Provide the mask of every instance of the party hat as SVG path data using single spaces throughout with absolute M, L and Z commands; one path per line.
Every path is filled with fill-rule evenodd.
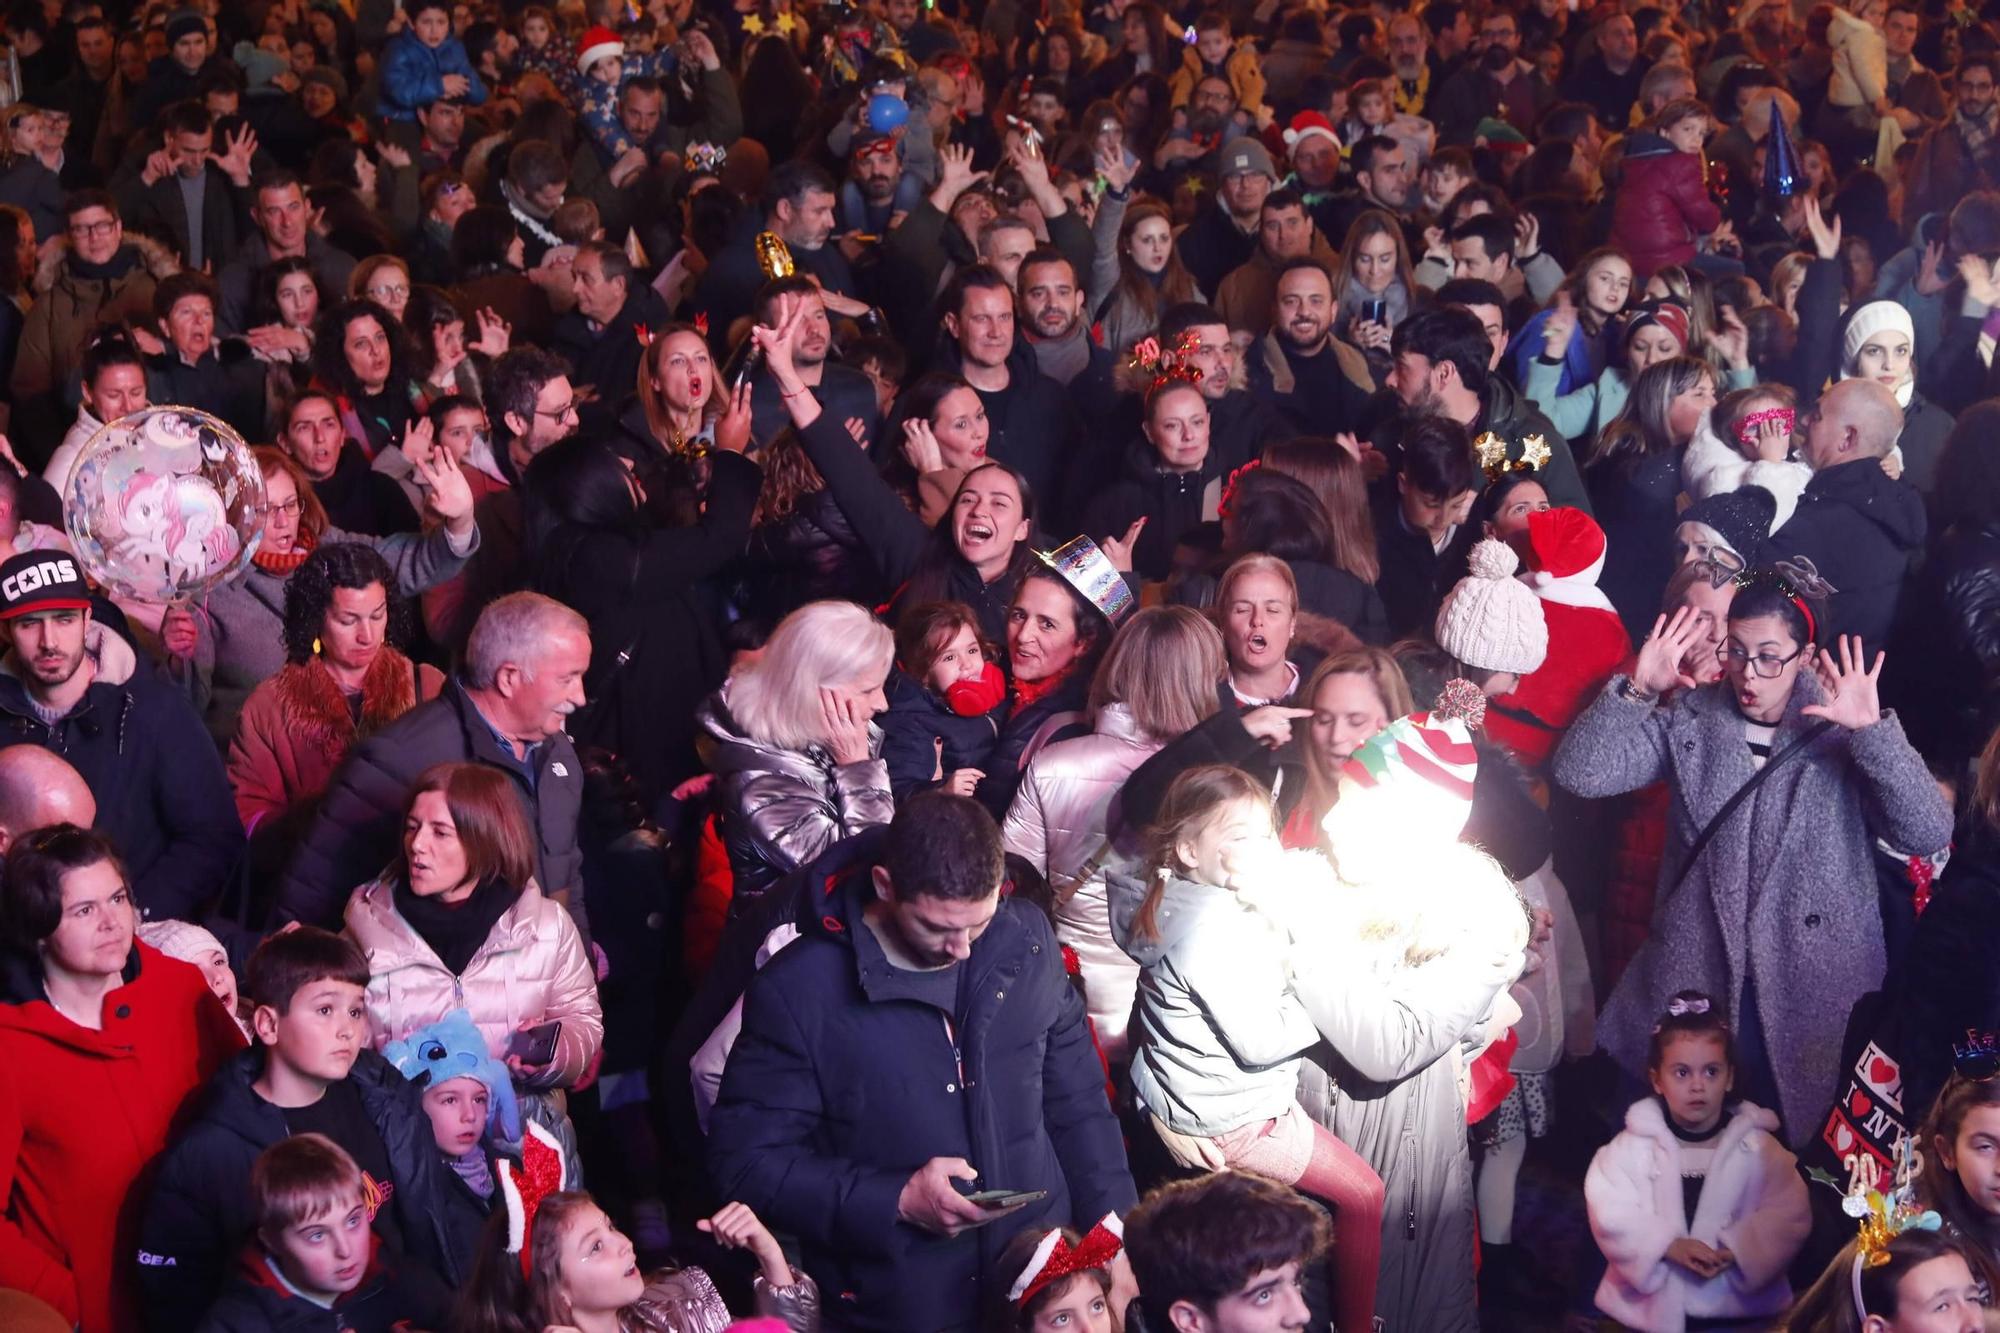
M 1767 200 L 1775 204 L 1796 194 L 1805 182 L 1785 119 L 1781 105 L 1774 104 L 1771 110 L 1771 129 L 1767 143 L 1763 185 Z
M 1135 606 L 1129 586 L 1095 542 L 1086 536 L 1079 536 L 1050 552 L 1036 552 L 1040 559 L 1094 606 L 1115 626 Z

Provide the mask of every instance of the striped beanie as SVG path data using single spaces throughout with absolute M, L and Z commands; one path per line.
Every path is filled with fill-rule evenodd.
M 1419 713 L 1400 718 L 1359 747 L 1343 766 L 1342 780 L 1359 791 L 1440 795 L 1463 808 L 1460 823 L 1469 815 L 1478 758 L 1465 721 L 1429 713 Z

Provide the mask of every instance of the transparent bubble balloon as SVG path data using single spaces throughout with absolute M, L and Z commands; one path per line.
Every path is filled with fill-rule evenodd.
M 182 601 L 237 576 L 248 566 L 263 535 L 264 489 L 260 469 L 242 437 L 223 420 L 192 407 L 152 406 L 103 425 L 78 454 L 62 498 L 67 531 L 90 576 L 120 597 L 159 603 Z

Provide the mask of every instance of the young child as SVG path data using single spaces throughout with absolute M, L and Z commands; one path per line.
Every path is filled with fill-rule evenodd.
M 520 34 L 521 43 L 517 59 L 523 72 L 534 71 L 545 74 L 555 83 L 565 102 L 573 106 L 579 102 L 581 87 L 575 46 L 548 8 L 534 4 L 523 10 Z
M 230 966 L 226 950 L 211 932 L 191 922 L 168 919 L 139 924 L 136 932 L 141 940 L 169 957 L 190 963 L 200 969 L 211 990 L 223 1004 L 245 1037 L 254 1041 L 254 1035 L 240 1010 L 237 980 Z
M 1112 1278 L 1107 1268 L 1122 1249 L 1123 1224 L 1115 1215 L 1105 1218 L 1085 1237 L 1066 1227 L 1042 1233 L 1031 1230 L 1018 1232 L 1003 1251 L 996 1266 L 994 1288 L 999 1297 L 986 1324 L 987 1333 L 1117 1333 L 1122 1312 L 1113 1307 Z
M 1614 209 L 1610 243 L 1631 258 L 1635 283 L 1644 283 L 1657 268 L 1690 263 L 1697 253 L 1697 243 L 1723 226 L 1723 215 L 1708 190 L 1702 147 L 1712 122 L 1708 107 L 1696 98 L 1682 98 L 1668 103 L 1629 140 L 1623 156 L 1619 186 L 1612 194 Z
M 1785 1271 L 1811 1230 L 1810 1204 L 1794 1157 L 1775 1137 L 1777 1115 L 1745 1101 L 1729 1102 L 1734 1074 L 1733 1035 L 1717 1005 L 1699 991 L 1677 993 L 1653 1030 L 1648 1065 L 1654 1093 L 1628 1110 L 1625 1130 L 1594 1156 L 1584 1188 L 1591 1229 L 1610 1267 L 1595 1296 L 1598 1310 L 1640 1333 L 1679 1333 L 1692 1321 L 1741 1320 L 1759 1325 L 1787 1309 L 1792 1297 Z
M 440 100 L 455 100 L 475 106 L 485 103 L 487 92 L 462 42 L 452 34 L 451 7 L 447 0 L 406 0 L 410 25 L 391 40 L 383 56 L 380 84 L 381 113 L 388 121 L 414 123 L 418 109 Z
M 2000 1291 L 2000 1165 L 1995 1162 L 1995 1147 L 2000 1144 L 2000 1079 L 1967 1077 L 1963 1072 L 1951 1074 L 1916 1137 L 1929 1168 L 1916 1179 L 1917 1194 L 1923 1206 L 1937 1211 L 1946 1230 L 1965 1243 L 1976 1273 Z M 1967 1044 L 1972 1056 L 1964 1063 L 1987 1062 L 1974 1073 L 1986 1074 L 1995 1064 L 1991 1049 L 1976 1041 Z
M 392 1200 L 373 1219 L 410 1288 L 428 1295 L 410 1312 L 424 1319 L 441 1314 L 450 1301 L 445 1281 L 462 1281 L 469 1268 L 470 1253 L 447 1253 L 433 1218 L 443 1205 L 444 1164 L 435 1151 L 419 1093 L 370 1047 L 365 1002 L 368 967 L 355 944 L 324 930 L 304 926 L 263 940 L 246 964 L 243 981 L 257 1044 L 215 1075 L 194 1118 L 168 1148 L 145 1212 L 138 1259 L 142 1293 L 158 1327 L 191 1328 L 222 1288 L 230 1260 L 254 1227 L 248 1184 L 258 1153 L 292 1135 L 317 1131 L 338 1144 Z
M 1987 1326 L 1986 1300 L 1976 1264 L 1970 1260 L 1965 1243 L 1944 1232 L 1917 1227 L 1901 1231 L 1873 1252 L 1881 1257 L 1870 1263 L 1856 1240 L 1843 1247 L 1782 1324 L 1783 1333 L 1983 1333 Z
M 1267 123 L 1270 113 L 1264 104 L 1266 81 L 1261 59 L 1253 42 L 1236 43 L 1227 11 L 1218 8 L 1203 11 L 1194 22 L 1195 41 L 1184 50 L 1181 67 L 1173 73 L 1170 83 L 1171 104 L 1177 109 L 1187 106 L 1200 79 L 1214 74 L 1228 79 L 1240 110 L 1258 124 Z
M 1320 1042 L 1320 1033 L 1291 984 L 1290 938 L 1249 896 L 1292 878 L 1277 839 L 1271 798 L 1253 778 L 1232 766 L 1210 765 L 1187 770 L 1170 785 L 1148 837 L 1147 881 L 1114 872 L 1107 874 L 1113 939 L 1142 966 L 1131 1072 L 1135 1093 L 1170 1155 L 1184 1167 L 1253 1170 L 1331 1202 L 1339 1210 L 1342 1244 L 1334 1253 L 1335 1324 L 1365 1330 L 1374 1316 L 1382 1201 L 1378 1177 L 1353 1151 L 1304 1112 L 1296 1097 L 1301 1056 Z
M 507 1066 L 492 1057 L 468 1011 L 457 1008 L 435 1022 L 384 1048 L 383 1057 L 421 1092 L 421 1106 L 429 1120 L 433 1140 L 455 1183 L 447 1182 L 446 1224 L 452 1227 L 460 1253 L 473 1254 L 496 1192 L 493 1145 L 519 1143 L 522 1132 L 520 1110 Z
M 371 1222 L 381 1198 L 354 1159 L 324 1135 L 309 1133 L 288 1138 L 263 1151 L 253 1166 L 248 1187 L 256 1231 L 238 1273 L 198 1327 L 201 1333 L 266 1333 L 321 1326 L 336 1327 L 343 1333 L 385 1333 L 403 1326 L 413 1298 L 387 1261 Z
M 1394 114 L 1388 83 L 1377 79 L 1363 79 L 1354 84 L 1349 95 L 1350 115 L 1339 128 L 1344 155 L 1353 144 L 1370 135 L 1389 133 Z
M 581 76 L 582 120 L 598 147 L 612 162 L 635 150 L 644 152 L 646 145 L 632 142 L 618 113 L 618 92 L 626 80 L 643 77 L 663 78 L 671 72 L 676 62 L 671 52 L 643 54 L 629 52 L 616 33 L 598 25 L 585 32 L 575 65 Z
M 909 608 L 897 621 L 895 668 L 886 685 L 889 709 L 878 717 L 893 792 L 898 800 L 938 784 L 957 794 L 971 795 L 997 745 L 1000 711 L 1005 705 L 1005 683 L 992 648 L 982 640 L 975 612 L 961 602 L 933 602 Z

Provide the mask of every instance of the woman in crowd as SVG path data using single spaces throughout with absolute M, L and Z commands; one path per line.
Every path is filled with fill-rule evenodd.
M 1559 296 L 1556 314 L 1544 326 L 1545 352 L 1534 364 L 1526 385 L 1526 396 L 1577 446 L 1587 450 L 1626 409 L 1633 387 L 1642 373 L 1654 364 L 1691 353 L 1688 312 L 1672 302 L 1649 302 L 1634 309 L 1624 323 L 1624 365 L 1608 365 L 1594 382 L 1559 397 L 1552 391 L 1562 372 L 1561 349 L 1567 346 L 1576 312 Z M 1730 366 L 1726 383 L 1730 389 L 1746 388 L 1756 380 L 1748 363 L 1748 333 L 1738 321 L 1724 334 L 1712 340 L 1724 344 Z
M 746 616 L 771 622 L 808 601 L 830 599 L 869 601 L 878 585 L 867 549 L 806 455 L 795 431 L 781 429 L 756 456 L 763 478 L 752 517 L 750 539 L 733 599 Z
M 1546 489 L 1533 470 L 1506 472 L 1489 484 L 1480 497 L 1478 509 L 1482 535 L 1511 544 L 1519 552 L 1525 545 L 1525 535 L 1534 514 L 1546 511 L 1552 507 Z
M 1103 345 L 1120 355 L 1157 330 L 1162 312 L 1176 303 L 1205 300 L 1173 244 L 1172 213 L 1160 202 L 1142 198 L 1126 203 L 1111 195 L 1102 203 L 1094 227 L 1098 242 L 1087 306 L 1101 330 Z
M 1218 520 L 1225 477 L 1220 459 L 1211 448 L 1211 417 L 1208 400 L 1196 383 L 1176 366 L 1145 395 L 1140 437 L 1127 446 L 1121 478 L 1097 495 L 1084 509 L 1083 531 L 1107 538 L 1143 522 L 1132 551 L 1132 571 L 1143 581 L 1165 581 L 1173 567 L 1176 550 L 1183 537 L 1202 524 Z
M 269 419 L 280 420 L 284 405 L 308 383 L 312 370 L 314 341 L 321 301 L 316 278 L 305 256 L 291 256 L 274 262 L 260 274 L 249 315 L 248 340 L 253 352 L 272 366 L 267 376 L 266 412 Z
M 1295 643 L 1300 617 L 1298 586 L 1291 565 L 1276 556 L 1254 553 L 1231 562 L 1218 581 L 1212 613 L 1223 633 L 1229 691 L 1239 709 L 1287 703 L 1297 694 L 1302 681 L 1301 666 L 1293 659 L 1302 647 Z
M 199 628 L 192 651 L 192 687 L 216 735 L 228 737 L 250 692 L 285 666 L 287 656 L 282 630 L 287 582 L 320 544 L 355 543 L 378 551 L 395 573 L 395 592 L 411 596 L 457 574 L 478 542 L 470 492 L 457 461 L 448 451 L 431 449 L 427 437 L 413 464 L 426 489 L 429 513 L 442 522 L 428 533 L 372 537 L 331 528 L 304 472 L 287 453 L 261 445 L 252 451 L 265 482 L 264 536 L 248 570 L 236 580 L 214 587 L 200 604 Z M 428 437 L 427 422 L 417 432 Z
M 409 635 L 409 609 L 387 561 L 374 549 L 354 542 L 319 545 L 283 585 L 283 641 L 287 664 L 250 691 L 230 744 L 227 767 L 245 829 L 283 848 L 303 832 L 302 817 L 309 814 L 350 746 L 441 691 L 444 678 L 435 667 L 413 664 L 399 648 Z
M 822 601 L 799 608 L 778 625 L 757 659 L 738 666 L 698 715 L 713 744 L 708 767 L 717 776 L 714 797 L 734 879 L 733 913 L 749 903 L 786 873 L 810 861 L 842 838 L 889 821 L 894 808 L 887 766 L 879 756 L 880 733 L 871 720 L 888 706 L 883 687 L 893 659 L 891 632 L 859 605 Z
M 692 325 L 672 324 L 658 331 L 647 350 L 636 389 L 636 401 L 625 410 L 618 423 L 647 475 L 654 474 L 663 458 L 682 462 L 715 445 L 717 420 L 730 401 L 710 356 L 706 340 Z
M 411 349 L 410 364 L 415 376 L 412 401 L 419 410 L 427 410 L 437 399 L 454 394 L 482 402 L 485 373 L 495 359 L 507 351 L 511 340 L 506 326 L 490 308 L 476 312 L 480 338 L 469 344 L 466 339 L 466 322 L 445 291 L 424 285 L 410 292 L 401 316 Z
M 1625 310 L 1633 290 L 1633 270 L 1629 259 L 1616 249 L 1600 248 L 1581 257 L 1547 307 L 1531 316 L 1511 341 L 1504 364 L 1510 367 L 1515 384 L 1529 384 L 1537 358 L 1550 354 L 1543 331 L 1565 303 L 1575 312 L 1575 326 L 1565 346 L 1558 351 L 1563 368 L 1552 391 L 1560 396 L 1594 383 L 1610 362 L 1616 349 L 1617 317 Z
M 999 819 L 1009 809 L 1025 770 L 1043 745 L 1083 729 L 1088 698 L 1097 667 L 1111 640 L 1115 621 L 1130 606 L 1131 596 L 1103 554 L 1079 537 L 1023 575 L 1008 612 L 1007 633 L 1009 697 L 994 753 L 974 795 Z M 1077 579 L 1093 585 L 1099 602 Z M 1078 564 L 1088 573 L 1071 574 Z
M 1672 536 L 1677 525 L 1681 457 L 1698 427 L 1715 406 L 1715 375 L 1705 361 L 1684 354 L 1648 367 L 1638 378 L 1624 412 L 1609 427 L 1585 470 L 1592 508 L 1608 539 L 1607 559 L 1599 584 L 1635 638 L 1642 636 L 1674 565 Z
M 1974 1272 L 1990 1288 L 2000 1280 L 2000 1201 L 1989 1182 L 1994 1145 L 2000 1142 L 2000 1087 L 1987 1075 L 1992 1054 L 1977 1049 L 1978 1033 L 1957 1040 L 1966 1053 L 1960 1069 L 1946 1081 L 1916 1137 L 1927 1167 L 1916 1180 L 1920 1202 L 1943 1217 L 1945 1233 L 1964 1246 Z
M 1364 211 L 1350 226 L 1340 250 L 1342 261 L 1334 280 L 1334 315 L 1328 327 L 1365 353 L 1378 387 L 1384 382 L 1391 363 L 1390 348 L 1393 331 L 1413 312 L 1417 289 L 1402 227 L 1391 214 L 1374 209 Z
M 468 1011 L 494 1058 L 505 1061 L 522 1091 L 540 1095 L 579 1083 L 599 1052 L 604 1034 L 595 974 L 569 914 L 534 881 L 535 839 L 514 780 L 496 769 L 478 764 L 438 764 L 419 776 L 406 802 L 400 852 L 378 878 L 355 889 L 346 906 L 343 931 L 366 955 L 371 975 L 366 1000 L 376 1049 L 438 1021 L 455 1008 Z M 530 1065 L 522 1052 L 537 1054 L 538 1038 L 548 1058 Z M 546 1028 L 556 1028 L 550 1047 Z
M 1916 332 L 1909 310 L 1899 301 L 1871 300 L 1851 307 L 1842 322 L 1818 319 L 1802 320 L 1799 360 L 1799 388 L 1810 397 L 1826 379 L 1870 378 L 1891 389 L 1904 413 L 1903 429 L 1897 440 L 1902 478 L 1929 498 L 1935 491 L 1940 461 L 1953 425 L 1953 415 L 1917 391 Z
M 1694 607 L 1657 618 L 1630 674 L 1619 676 L 1570 729 L 1555 757 L 1554 775 L 1567 790 L 1584 797 L 1614 796 L 1666 778 L 1672 790 L 1668 842 L 1653 932 L 1608 1000 L 1599 1024 L 1599 1040 L 1631 1072 L 1642 1071 L 1650 1023 L 1674 991 L 1691 985 L 1719 998 L 1737 1019 L 1741 1092 L 1777 1112 L 1794 1147 L 1819 1130 L 1823 1093 L 1835 1076 L 1847 1013 L 1884 971 L 1884 947 L 1871 858 L 1875 840 L 1931 851 L 1951 839 L 1951 814 L 1893 714 L 1883 713 L 1876 690 L 1882 662 L 1862 663 L 1857 643 L 1842 641 L 1838 658 L 1818 641 L 1825 614 L 1821 586 L 1809 570 L 1784 566 L 1744 575 L 1728 613 L 1723 682 L 1696 688 L 1682 665 L 1703 629 Z M 1717 822 L 1725 802 L 1754 781 L 1745 809 Z
M 401 324 L 374 302 L 350 300 L 329 308 L 322 317 L 314 351 L 317 385 L 333 393 L 346 438 L 358 444 L 369 459 L 401 440 L 413 417 L 410 357 Z
M 524 270 L 524 245 L 511 212 L 499 205 L 478 205 L 460 217 L 451 235 L 451 257 L 456 279 L 453 288 L 461 313 L 469 317 L 484 309 L 493 309 L 511 329 L 517 341 L 546 347 L 554 330 L 555 312 L 545 291 L 527 276 Z
M 394 320 L 405 321 L 413 292 L 412 279 L 407 262 L 393 254 L 375 254 L 364 259 L 356 265 L 349 281 L 347 295 L 349 299 L 370 301 L 385 309 Z
M 138 1328 L 140 1314 L 130 1276 L 147 1169 L 166 1148 L 170 1128 L 210 1076 L 241 1048 L 243 1038 L 199 971 L 134 940 L 138 914 L 117 852 L 103 834 L 60 824 L 28 834 L 9 846 L 0 893 L 6 957 L 0 1027 L 5 1074 L 0 1077 L 0 1173 L 10 1184 L 0 1224 L 0 1261 L 9 1285 L 38 1297 L 59 1311 L 65 1326 L 110 1330 Z
M 897 460 L 888 464 L 884 473 L 905 493 L 905 502 L 926 524 L 934 524 L 948 510 L 952 496 L 967 472 L 986 463 L 992 427 L 981 398 L 964 379 L 954 374 L 931 372 L 918 378 L 900 393 L 881 433 L 881 452 L 897 450 Z
M 1114 1066 L 1124 1063 L 1138 967 L 1113 940 L 1105 886 L 1110 807 L 1130 772 L 1168 741 L 1193 729 L 1221 706 L 1216 688 L 1226 668 L 1221 634 L 1199 613 L 1186 607 L 1154 607 L 1138 612 L 1115 633 L 1089 691 L 1094 733 L 1047 745 L 1029 763 L 1002 827 L 1006 850 L 1023 858 L 1047 879 L 1054 893 L 1057 938 L 1077 951 L 1090 1016 L 1102 1049 Z

